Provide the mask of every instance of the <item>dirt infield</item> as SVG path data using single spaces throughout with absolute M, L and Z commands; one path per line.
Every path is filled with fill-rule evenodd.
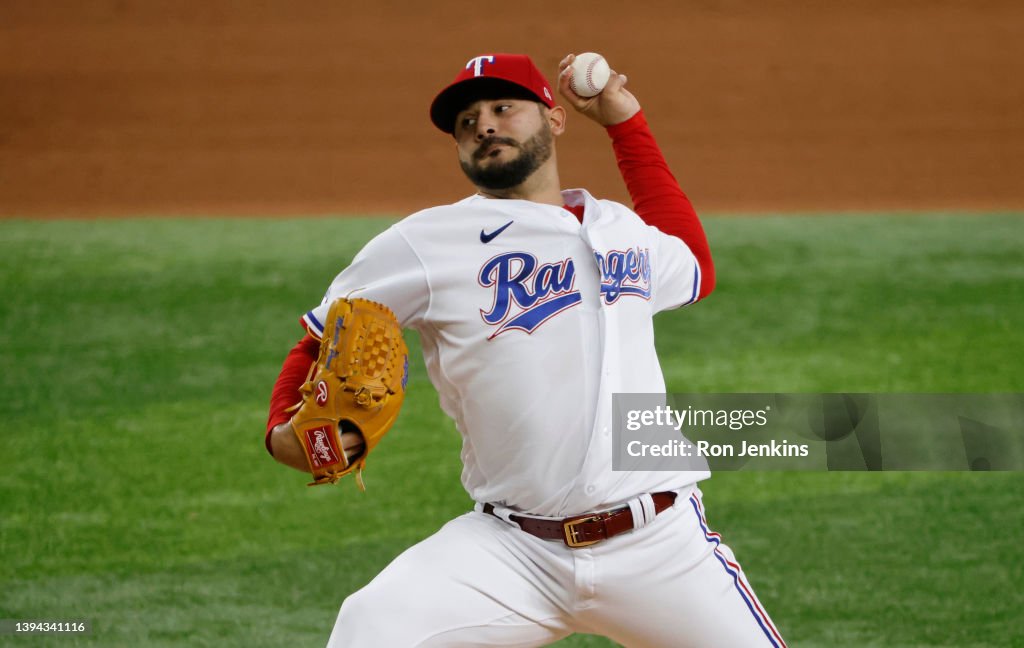
M 451 140 L 433 130 L 426 116 L 429 100 L 467 58 L 488 51 L 525 51 L 551 74 L 566 51 L 599 50 L 629 78 L 679 179 L 701 209 L 712 210 L 1023 208 L 1024 193 L 1024 3 L 1008 1 L 857 0 L 839 3 L 787 0 L 704 0 L 681 3 L 591 0 L 589 16 L 572 17 L 570 7 L 531 1 L 490 5 L 443 0 L 429 3 L 270 0 L 258 3 L 107 0 L 103 2 L 10 0 L 0 5 L 0 215 L 27 215 L 405 212 L 461 198 L 471 190 L 455 164 Z M 626 198 L 603 132 L 577 117 L 559 146 L 565 186 L 586 186 L 602 196 Z

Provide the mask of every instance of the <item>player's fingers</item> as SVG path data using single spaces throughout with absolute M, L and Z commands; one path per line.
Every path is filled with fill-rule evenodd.
M 559 75 L 557 84 L 559 93 L 564 97 L 571 106 L 578 109 L 587 102 L 586 98 L 581 97 L 574 92 L 571 87 L 570 82 L 572 71 L 572 67 L 566 67 Z
M 570 66 L 575 58 L 575 55 L 570 53 L 561 60 L 558 67 L 559 74 L 563 73 L 566 68 Z
M 346 451 L 358 449 L 364 445 L 364 440 L 361 434 L 354 432 L 345 431 L 341 435 L 342 446 Z
M 624 86 L 628 79 L 625 74 L 618 74 L 613 69 L 610 73 L 609 79 L 603 91 L 608 94 L 613 94 L 622 91 Z
M 559 68 L 559 72 L 558 83 L 560 87 L 563 83 L 567 84 L 573 72 L 571 62 L 564 65 L 560 64 Z
M 640 109 L 639 103 L 633 94 L 624 88 L 628 80 L 626 75 L 611 71 L 608 82 L 603 90 L 598 96 L 600 100 L 600 110 L 597 118 L 599 122 L 606 126 L 623 122 L 635 115 Z
M 348 458 L 353 459 L 361 455 L 365 449 L 365 442 L 361 434 L 350 432 L 343 432 L 341 436 L 342 446 Z

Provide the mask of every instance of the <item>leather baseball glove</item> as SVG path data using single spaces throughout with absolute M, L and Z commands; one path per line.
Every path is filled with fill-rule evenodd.
M 368 456 L 396 420 L 404 398 L 408 375 L 408 351 L 397 319 L 386 306 L 364 299 L 339 299 L 332 303 L 325 321 L 318 360 L 310 369 L 310 375 L 300 389 L 302 401 L 294 406 L 297 410 L 290 423 L 305 452 L 314 480 L 309 486 L 335 482 L 345 475 L 355 471 L 359 489 L 366 490 L 361 476 Z M 349 460 L 342 445 L 341 433 L 352 431 L 363 435 L 364 448 L 360 455 Z

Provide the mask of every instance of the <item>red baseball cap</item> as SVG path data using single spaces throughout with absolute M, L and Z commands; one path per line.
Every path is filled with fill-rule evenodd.
M 539 101 L 551 109 L 555 104 L 550 84 L 527 55 L 497 53 L 477 56 L 468 61 L 452 83 L 442 90 L 434 99 L 430 108 L 431 121 L 440 130 L 451 135 L 454 131 L 455 116 L 472 101 L 482 99 L 521 98 Z

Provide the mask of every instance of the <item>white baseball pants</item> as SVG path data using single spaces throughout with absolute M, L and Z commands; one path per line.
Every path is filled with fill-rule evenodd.
M 785 643 L 752 590 L 731 551 L 706 524 L 699 489 L 683 490 L 672 507 L 659 514 L 649 525 L 585 548 L 572 549 L 556 541 L 538 539 L 491 515 L 473 511 L 451 521 L 432 536 L 403 552 L 369 584 L 344 600 L 327 648 L 541 646 L 576 632 L 603 635 L 628 647 L 784 648 Z

